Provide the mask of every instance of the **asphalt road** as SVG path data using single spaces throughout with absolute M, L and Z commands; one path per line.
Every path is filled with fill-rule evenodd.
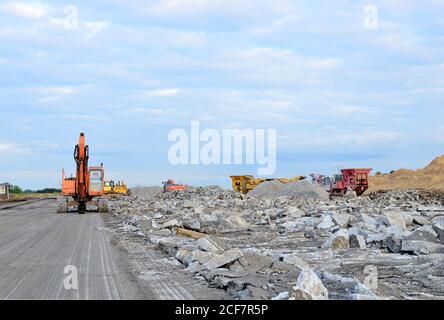
M 111 237 L 106 230 L 103 218 L 97 213 L 89 213 L 81 216 L 75 213 L 65 214 L 56 214 L 56 204 L 54 200 L 44 200 L 4 210 L 0 209 L 0 299 L 141 299 L 145 298 L 138 288 L 137 284 L 126 271 L 120 253 L 111 243 Z M 77 270 L 77 289 L 75 278 L 75 270 Z

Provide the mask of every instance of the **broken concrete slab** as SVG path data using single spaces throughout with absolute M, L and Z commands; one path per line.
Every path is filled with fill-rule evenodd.
M 209 261 L 212 258 L 212 254 L 208 252 L 204 252 L 199 250 L 196 250 L 191 252 L 185 257 L 184 262 L 185 265 L 188 266 L 193 263 L 196 262 L 197 262 L 200 264 L 204 264 Z
M 160 229 L 158 230 L 150 230 L 148 234 L 148 235 L 153 236 L 164 237 L 168 237 L 172 235 L 172 234 L 171 230 L 167 229 Z
M 296 300 L 328 300 L 328 291 L 325 287 L 322 282 L 314 271 L 310 269 L 305 269 L 301 271 L 301 272 L 296 282 L 296 284 L 293 288 L 292 297 Z
M 224 252 L 225 250 L 224 246 L 221 241 L 216 239 L 216 238 L 210 236 L 206 236 L 198 240 L 197 241 L 196 243 L 201 250 L 212 253 L 213 254 L 220 254 Z
M 367 248 L 365 240 L 363 236 L 358 234 L 352 234 L 349 238 L 349 242 L 350 248 L 354 248 L 365 249 Z
M 383 213 L 384 223 L 388 226 L 396 226 L 404 230 L 406 230 L 406 222 L 402 214 L 402 212 L 398 211 L 386 211 L 384 212 Z
M 290 295 L 288 291 L 283 292 L 280 293 L 275 297 L 270 300 L 288 300 L 290 297 Z
M 243 256 L 243 254 L 238 248 L 234 248 L 234 249 L 229 250 L 222 254 L 216 255 L 210 259 L 207 263 L 204 264 L 205 268 L 209 270 L 213 270 L 229 264 L 237 260 Z
M 272 266 L 273 261 L 272 259 L 268 257 L 250 253 L 247 253 L 238 259 L 239 263 L 246 269 L 249 270 L 253 273 L 256 273 L 264 269 L 264 268 L 268 268 Z
M 185 260 L 188 255 L 191 252 L 188 250 L 183 248 L 179 248 L 176 253 L 175 257 L 177 260 L 183 264 L 185 264 Z
M 170 220 L 162 224 L 162 228 L 166 228 L 181 227 L 181 223 L 176 219 L 172 219 L 174 220 Z
M 349 224 L 351 219 L 351 215 L 347 214 L 338 214 L 336 213 L 332 215 L 333 222 L 334 221 L 339 227 L 344 228 L 346 228 Z
M 409 235 L 405 238 L 408 240 L 421 240 L 431 242 L 438 242 L 438 234 L 434 229 L 432 226 L 428 225 L 429 226 L 423 226 L 416 229 Z
M 433 228 L 438 234 L 439 241 L 442 243 L 444 243 L 444 216 L 440 216 L 432 219 Z
M 444 253 L 444 245 L 430 242 L 426 241 L 412 240 L 403 240 L 402 243 L 402 252 L 412 253 L 417 254 L 423 254 L 440 253 Z
M 184 208 L 185 208 L 189 209 L 194 208 L 195 204 L 192 201 L 188 200 L 184 200 L 182 206 Z
M 322 246 L 323 248 L 327 248 L 329 247 L 333 249 L 346 249 L 350 248 L 348 231 L 344 229 L 341 229 L 330 237 Z
M 400 253 L 402 250 L 402 240 L 399 238 L 393 235 L 391 235 L 386 238 L 385 237 L 384 243 L 388 250 L 393 253 Z
M 426 225 L 431 225 L 432 223 L 427 219 L 421 216 L 414 216 L 413 219 L 414 223 L 416 223 L 423 226 Z
M 317 226 L 318 229 L 329 229 L 335 226 L 335 223 L 333 221 L 331 216 L 328 215 L 324 217 L 321 223 L 320 222 Z
M 288 255 L 283 255 L 282 260 L 284 262 L 292 265 L 302 270 L 303 269 L 309 269 L 310 267 L 310 265 L 308 263 L 298 256 L 294 254 L 286 254 Z
M 184 228 L 191 230 L 198 231 L 200 231 L 201 227 L 201 224 L 199 219 L 186 219 L 188 220 L 184 220 L 182 224 Z

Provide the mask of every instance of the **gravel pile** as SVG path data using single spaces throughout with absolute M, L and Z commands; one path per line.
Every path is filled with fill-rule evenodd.
M 278 181 L 270 181 L 262 183 L 249 193 L 249 195 L 258 199 L 275 199 L 279 197 L 285 196 L 294 198 L 313 199 L 325 200 L 329 200 L 329 196 L 327 192 L 318 186 L 311 183 L 305 180 L 301 181 L 285 184 Z
M 131 195 L 136 196 L 143 199 L 150 199 L 158 195 L 162 192 L 162 188 L 161 187 L 153 186 L 151 187 L 137 187 L 130 189 Z

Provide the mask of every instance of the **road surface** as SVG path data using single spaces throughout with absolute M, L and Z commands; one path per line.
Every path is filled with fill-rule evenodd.
M 103 218 L 97 213 L 89 213 L 85 215 L 71 214 L 55 214 L 56 204 L 54 200 L 44 200 L 4 210 L 0 210 L 0 299 L 141 299 L 145 297 L 139 292 L 137 285 L 119 265 L 119 252 L 112 247 L 109 234 L 105 231 Z M 74 266 L 77 270 L 78 279 L 76 291 L 75 269 L 67 266 Z M 68 285 L 68 290 L 64 287 L 65 280 Z
M 115 230 L 114 225 L 119 225 L 119 220 L 115 221 L 111 215 L 95 213 L 80 215 L 76 213 L 56 214 L 56 200 L 45 200 L 23 204 L 9 209 L 10 205 L 0 204 L 0 299 L 80 299 L 109 300 L 132 299 L 181 300 L 210 299 L 214 300 L 227 299 L 226 291 L 209 288 L 205 280 L 194 278 L 192 273 L 186 271 L 175 259 L 168 256 L 143 237 L 135 237 L 131 234 Z M 77 288 L 74 280 L 75 274 L 72 270 L 77 270 Z

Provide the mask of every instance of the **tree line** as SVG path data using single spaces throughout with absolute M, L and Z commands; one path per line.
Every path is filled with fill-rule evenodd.
M 42 193 L 42 194 L 47 193 L 60 193 L 61 191 L 61 189 L 53 188 L 47 188 L 35 190 L 26 189 L 24 190 L 18 186 L 14 185 L 12 185 L 10 191 L 11 194 L 19 194 Z

